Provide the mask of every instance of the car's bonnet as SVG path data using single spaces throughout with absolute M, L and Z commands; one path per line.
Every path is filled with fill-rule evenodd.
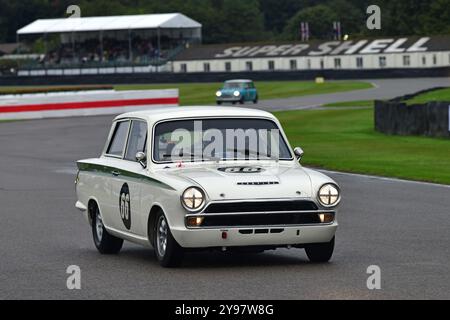
M 248 166 L 218 165 L 213 166 L 190 168 L 184 168 L 168 172 L 168 174 L 187 179 L 201 186 L 206 192 L 211 200 L 261 199 L 297 198 L 312 197 L 311 182 L 309 175 L 300 167 L 286 166 L 281 165 L 265 166 L 252 165 Z M 261 172 L 251 173 L 244 173 L 249 168 L 257 169 L 261 169 Z

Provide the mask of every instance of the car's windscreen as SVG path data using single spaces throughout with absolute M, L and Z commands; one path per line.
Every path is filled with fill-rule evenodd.
M 198 119 L 169 121 L 158 124 L 155 129 L 154 139 L 153 158 L 155 162 L 179 162 L 228 160 L 292 160 L 292 155 L 276 123 L 270 120 L 247 118 L 224 118 L 222 119 Z
M 247 88 L 248 85 L 246 83 L 238 82 L 231 82 L 229 83 L 225 83 L 223 88 L 226 89 L 240 89 Z

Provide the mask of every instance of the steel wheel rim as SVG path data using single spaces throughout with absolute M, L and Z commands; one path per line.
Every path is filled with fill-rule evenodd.
M 103 227 L 104 229 L 102 218 L 99 211 L 98 213 L 97 211 L 96 218 L 96 224 L 95 226 L 97 239 L 100 241 L 102 240 L 103 234 Z
M 167 245 L 168 227 L 165 219 L 162 215 L 159 219 L 157 227 L 157 247 L 158 253 L 160 257 L 164 257 L 166 252 Z

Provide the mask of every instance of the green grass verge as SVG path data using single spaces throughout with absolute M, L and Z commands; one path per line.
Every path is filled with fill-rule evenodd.
M 405 101 L 408 105 L 417 104 L 421 104 L 433 101 L 450 101 L 450 88 L 445 88 L 447 89 L 442 89 L 434 91 L 433 91 L 419 95 L 410 100 Z
M 317 84 L 312 81 L 266 81 L 264 82 L 256 82 L 260 99 L 269 99 L 299 97 L 309 95 L 352 91 L 372 88 L 371 84 L 367 82 L 355 81 L 331 81 L 321 84 Z M 215 92 L 222 87 L 222 83 L 176 83 L 174 84 L 141 84 L 119 85 L 113 86 L 117 90 L 134 90 L 157 89 L 167 89 L 178 88 L 180 91 L 180 105 L 196 105 L 215 104 Z M 13 86 L 0 87 L 0 93 L 5 92 L 10 93 L 16 91 L 25 90 L 29 91 L 36 90 L 46 90 L 44 89 L 55 90 L 55 86 L 25 86 L 21 87 Z M 81 87 L 79 86 L 63 86 L 67 89 Z
M 312 81 L 271 81 L 269 82 L 256 82 L 260 99 L 271 99 L 297 97 L 309 95 L 330 93 L 352 91 L 357 90 L 368 89 L 373 86 L 368 82 L 348 81 L 332 81 L 321 84 L 317 84 Z M 177 84 L 160 84 L 138 85 L 118 85 L 114 87 L 118 90 L 131 90 L 154 89 L 160 89 L 179 88 L 180 92 L 180 105 L 194 105 L 215 104 L 215 92 L 222 87 L 222 83 L 179 83 Z
M 359 101 L 355 101 L 341 102 L 331 103 L 323 105 L 325 107 L 373 107 L 374 105 L 374 101 L 372 100 L 363 100 Z
M 340 171 L 360 173 L 439 183 L 450 184 L 450 140 L 437 138 L 390 136 L 375 132 L 373 124 L 373 109 L 349 109 L 347 110 L 313 110 L 276 112 L 275 114 L 280 120 L 293 146 L 300 146 L 306 151 L 302 164 Z

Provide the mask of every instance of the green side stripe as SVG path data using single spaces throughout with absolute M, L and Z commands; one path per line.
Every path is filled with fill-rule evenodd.
M 147 176 L 142 174 L 139 174 L 124 170 L 112 167 L 94 164 L 82 163 L 78 162 L 77 164 L 80 171 L 90 172 L 102 174 L 112 175 L 112 171 L 118 171 L 120 174 L 120 176 L 135 179 L 142 181 L 149 182 L 163 188 L 170 190 L 177 190 L 170 186 L 160 181 Z

